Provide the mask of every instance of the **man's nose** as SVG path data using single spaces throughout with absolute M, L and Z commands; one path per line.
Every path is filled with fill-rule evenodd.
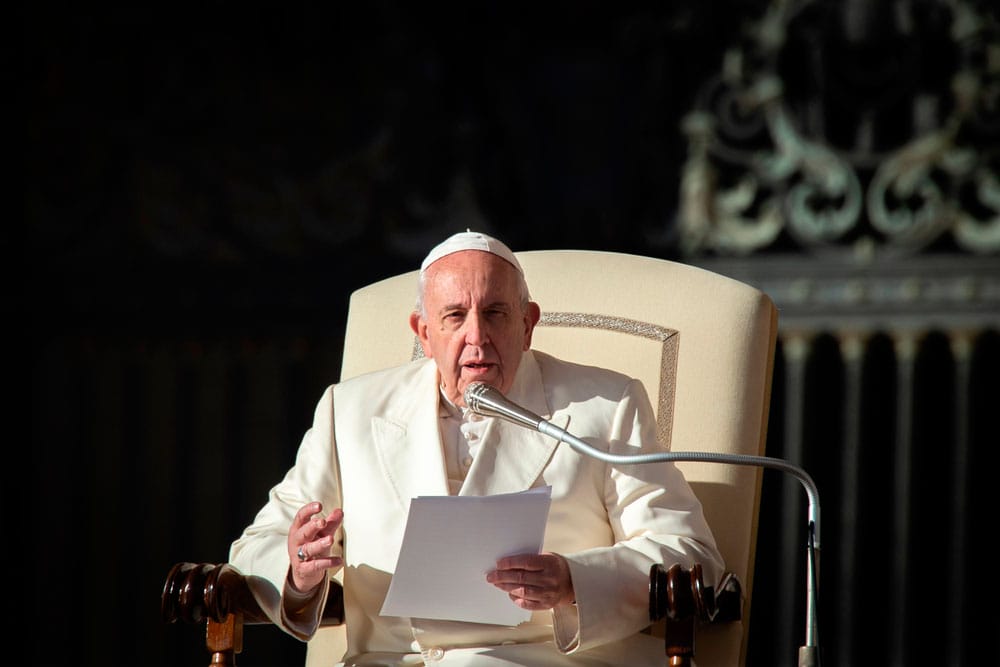
M 474 346 L 483 346 L 489 342 L 489 335 L 484 317 L 477 313 L 470 313 L 466 320 L 466 344 Z

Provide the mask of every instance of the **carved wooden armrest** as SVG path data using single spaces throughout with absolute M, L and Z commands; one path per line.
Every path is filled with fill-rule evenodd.
M 231 666 L 235 664 L 235 654 L 242 652 L 242 629 L 245 624 L 267 624 L 271 623 L 251 592 L 245 576 L 230 564 L 192 563 L 178 563 L 169 571 L 161 597 L 161 615 L 168 624 L 179 621 L 190 623 L 206 622 L 206 647 L 212 654 L 210 666 Z M 337 582 L 331 580 L 331 586 L 321 618 L 321 626 L 342 624 L 344 616 L 342 589 Z
M 704 585 L 701 565 L 696 563 L 689 571 L 676 564 L 666 570 L 660 565 L 653 565 L 650 570 L 649 601 L 650 621 L 665 620 L 665 651 L 669 667 L 689 667 L 694 654 L 695 633 L 698 623 L 718 623 L 736 621 L 742 619 L 742 587 L 737 577 L 729 572 L 724 574 L 717 593 L 713 587 Z
M 242 629 L 245 624 L 267 624 L 271 622 L 252 595 L 245 576 L 230 564 L 192 563 L 178 563 L 169 572 L 161 596 L 161 613 L 166 622 L 206 623 L 206 647 L 212 654 L 210 665 L 214 667 L 231 667 L 235 665 L 235 655 L 242 652 Z M 697 623 L 715 623 L 739 620 L 742 616 L 742 588 L 737 578 L 728 573 L 724 576 L 718 592 L 704 585 L 701 566 L 696 563 L 690 571 L 674 564 L 668 571 L 655 564 L 650 571 L 649 601 L 651 621 L 665 620 L 665 649 L 669 667 L 687 667 L 694 654 L 694 636 Z M 342 624 L 344 616 L 342 588 L 333 580 L 321 620 L 321 626 Z

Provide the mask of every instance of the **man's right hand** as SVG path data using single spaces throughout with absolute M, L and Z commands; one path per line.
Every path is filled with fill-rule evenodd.
M 309 592 L 325 580 L 327 568 L 338 567 L 342 564 L 342 558 L 329 555 L 335 535 L 343 520 L 343 511 L 339 508 L 334 509 L 326 517 L 322 515 L 322 505 L 318 502 L 311 502 L 301 508 L 293 519 L 288 535 L 287 547 L 291 568 L 292 583 L 297 591 L 304 593 Z

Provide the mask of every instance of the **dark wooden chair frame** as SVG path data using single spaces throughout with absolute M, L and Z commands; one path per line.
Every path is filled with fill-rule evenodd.
M 243 626 L 248 625 L 271 624 L 254 597 L 243 574 L 230 564 L 194 563 L 177 563 L 168 574 L 161 597 L 161 613 L 166 623 L 182 622 L 206 625 L 206 647 L 210 655 L 209 667 L 234 667 L 237 655 L 243 651 Z M 696 564 L 690 571 L 677 565 L 665 569 L 659 565 L 651 566 L 649 593 L 651 623 L 663 620 L 666 664 L 670 667 L 690 667 L 695 653 L 695 635 L 699 624 L 739 621 L 742 617 L 742 586 L 735 576 L 726 574 L 718 591 L 704 585 L 701 567 Z M 340 625 L 344 620 L 343 593 L 337 582 L 331 580 L 331 588 L 322 617 L 321 625 Z

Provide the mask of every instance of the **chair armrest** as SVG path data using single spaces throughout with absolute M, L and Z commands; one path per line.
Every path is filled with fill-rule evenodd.
M 242 625 L 271 624 L 249 589 L 245 575 L 230 564 L 192 563 L 177 563 L 168 574 L 161 597 L 161 613 L 165 622 L 207 623 L 207 649 L 213 652 L 212 665 L 234 665 L 234 654 L 242 652 Z M 694 631 L 697 623 L 720 623 L 740 620 L 742 616 L 742 588 L 738 578 L 728 572 L 724 575 L 718 593 L 703 584 L 701 564 L 695 564 L 690 571 L 675 565 L 665 571 L 659 564 L 650 568 L 649 601 L 650 621 L 666 620 L 665 633 L 666 654 L 673 665 L 687 665 L 694 654 Z M 343 591 L 338 582 L 332 580 L 320 626 L 340 625 L 344 619 Z
M 723 623 L 741 620 L 743 604 L 741 583 L 736 576 L 728 572 L 723 575 L 718 592 L 712 587 L 704 585 L 701 565 L 696 562 L 690 571 L 676 564 L 665 570 L 659 563 L 650 567 L 649 602 L 650 621 L 664 620 L 665 651 L 670 667 L 688 667 L 694 655 L 695 630 L 699 623 Z
M 250 590 L 246 576 L 230 564 L 193 563 L 185 562 L 174 565 L 168 574 L 161 597 L 161 614 L 165 622 L 206 623 L 206 647 L 213 655 L 211 665 L 234 665 L 234 655 L 242 651 L 242 627 L 247 624 L 258 625 L 271 623 Z M 332 580 L 320 623 L 321 627 L 342 624 L 344 618 L 343 591 L 338 581 Z

